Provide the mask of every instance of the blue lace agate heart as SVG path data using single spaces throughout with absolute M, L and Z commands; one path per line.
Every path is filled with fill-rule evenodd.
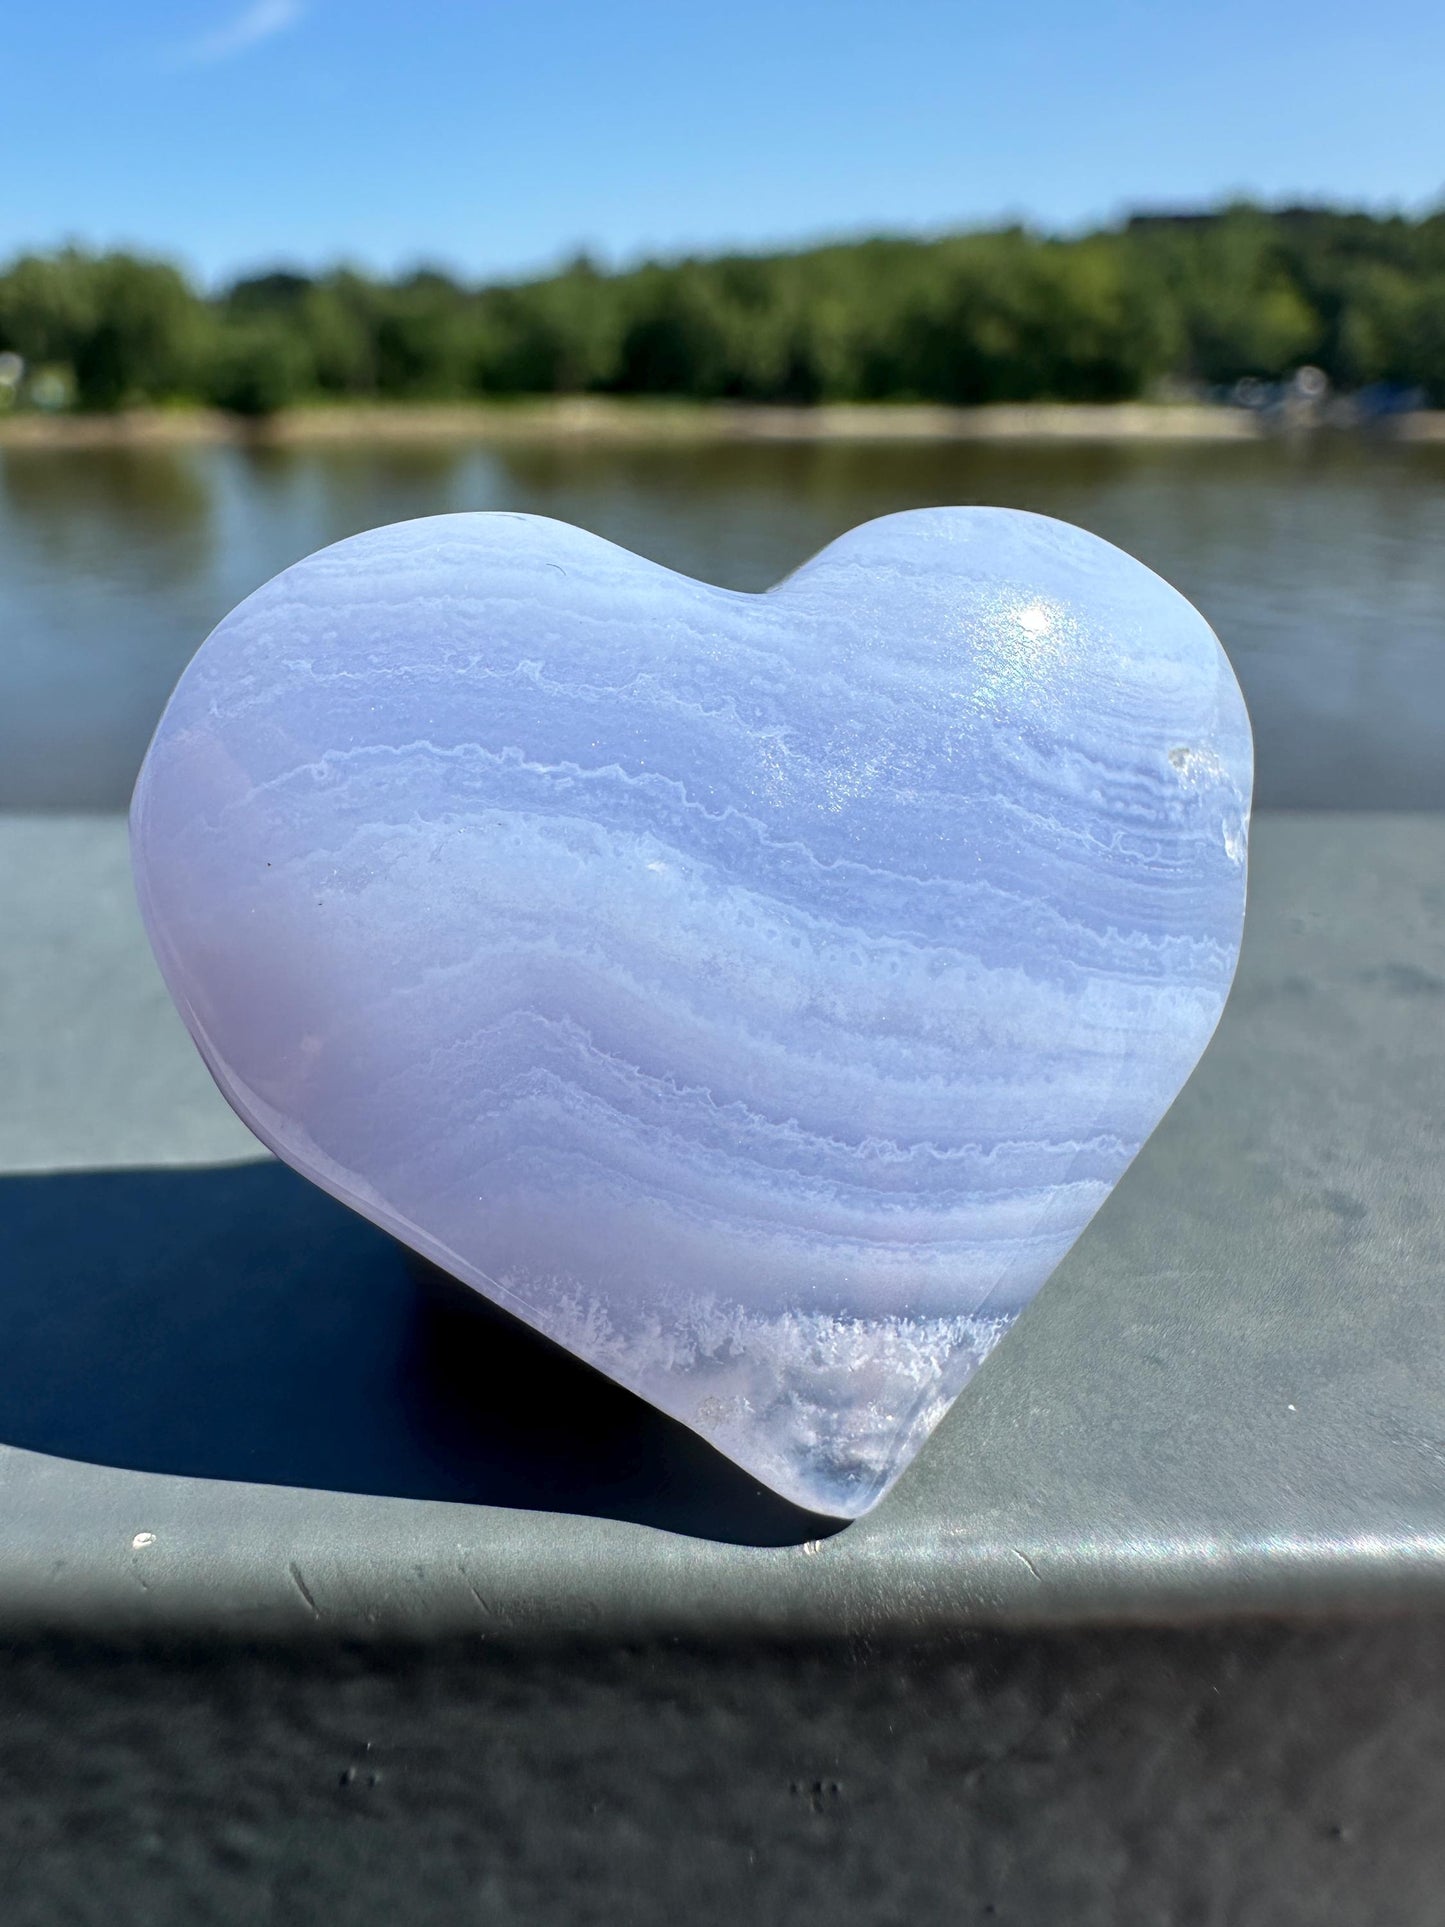
M 1239 689 L 1213 633 L 1187 601 L 1129 556 L 1071 526 L 1011 510 L 939 509 L 891 516 L 854 530 L 768 594 L 736 594 L 683 578 L 570 526 L 517 514 L 452 515 L 375 530 L 313 555 L 248 598 L 212 635 L 180 681 L 140 774 L 131 821 L 141 904 L 165 978 L 223 1092 L 262 1141 L 309 1178 L 689 1426 L 790 1499 L 837 1516 L 861 1514 L 891 1485 L 968 1378 L 1078 1236 L 1180 1088 L 1217 1023 L 1235 969 L 1244 905 L 1252 740 Z

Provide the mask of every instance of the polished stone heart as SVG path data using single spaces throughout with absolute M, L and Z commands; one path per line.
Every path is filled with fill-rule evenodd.
M 213 633 L 182 678 L 141 771 L 131 818 L 140 903 L 166 980 L 224 1094 L 266 1145 L 324 1188 L 706 1437 L 769 1485 L 809 1508 L 855 1516 L 877 1501 L 1100 1205 L 1188 1076 L 1218 1019 L 1235 969 L 1244 904 L 1252 741 L 1239 689 L 1211 629 L 1171 587 L 1115 547 L 1058 521 L 999 509 L 939 509 L 890 516 L 854 530 L 766 595 L 734 594 L 684 578 L 567 525 L 517 514 L 452 515 L 379 529 L 317 553 L 254 593 Z

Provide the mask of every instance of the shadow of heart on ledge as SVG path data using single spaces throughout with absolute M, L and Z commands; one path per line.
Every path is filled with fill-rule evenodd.
M 839 1529 L 772 1494 L 700 1438 L 423 1261 L 277 1162 L 220 1167 L 14 1175 L 0 1181 L 0 1441 L 51 1455 L 149 1472 L 594 1515 L 741 1545 L 790 1545 Z

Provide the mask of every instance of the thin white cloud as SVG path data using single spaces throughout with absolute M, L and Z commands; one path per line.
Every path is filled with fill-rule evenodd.
M 230 59 L 296 25 L 305 13 L 305 0 L 254 0 L 231 21 L 179 51 L 178 63 L 184 65 L 209 65 Z

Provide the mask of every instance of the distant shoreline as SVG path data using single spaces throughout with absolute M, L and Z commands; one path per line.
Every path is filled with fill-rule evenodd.
M 109 415 L 20 414 L 0 418 L 0 448 L 73 449 L 231 444 L 289 446 L 358 442 L 571 441 L 613 445 L 697 442 L 992 441 L 1166 443 L 1235 443 L 1269 440 L 1286 431 L 1338 423 L 1271 419 L 1249 410 L 1204 404 L 1129 402 L 1109 404 L 1017 403 L 964 408 L 894 403 L 800 406 L 624 400 L 607 397 L 551 397 L 510 402 L 360 403 L 294 408 L 257 421 L 201 409 L 144 409 Z M 1405 413 L 1369 425 L 1394 440 L 1445 442 L 1445 410 Z

